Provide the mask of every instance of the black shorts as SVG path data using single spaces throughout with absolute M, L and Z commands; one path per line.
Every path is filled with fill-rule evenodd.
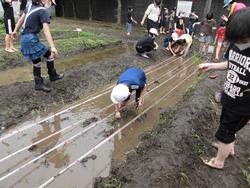
M 159 27 L 159 23 L 157 22 L 155 22 L 149 19 L 147 19 L 147 27 L 148 33 L 150 29 L 153 28 L 158 29 Z
M 246 125 L 250 118 L 250 115 L 240 115 L 227 110 L 224 108 L 222 108 L 222 111 L 220 119 L 220 125 L 215 135 L 216 138 L 223 143 L 227 144 L 231 143 L 235 141 L 235 134 Z
M 6 28 L 6 34 L 12 34 L 15 28 L 15 21 L 13 16 L 13 18 L 9 17 L 5 17 L 7 18 L 4 18 L 5 30 Z
M 138 102 L 142 91 L 145 86 L 142 88 L 137 89 L 133 90 L 130 90 L 130 92 L 131 94 L 134 90 L 136 92 L 135 97 L 135 102 Z M 124 101 L 128 101 L 129 100 L 131 95 L 130 96 Z
M 136 51 L 141 54 L 141 53 L 148 52 L 152 51 L 149 47 L 137 46 L 136 47 Z

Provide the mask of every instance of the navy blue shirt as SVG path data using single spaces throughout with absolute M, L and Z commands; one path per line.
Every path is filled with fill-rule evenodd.
M 40 9 L 33 13 L 27 18 L 26 23 L 24 26 L 23 34 L 24 33 L 31 33 L 38 34 L 43 28 L 43 23 L 50 23 L 50 18 L 48 13 L 46 9 Z M 29 11 L 31 11 L 40 7 L 42 6 L 36 5 L 32 5 L 31 10 Z M 27 17 L 28 11 L 28 7 L 27 7 L 24 12 Z
M 133 68 L 129 68 L 124 71 L 119 78 L 117 84 L 124 84 L 128 86 L 130 90 L 142 89 L 146 83 L 146 76 L 143 70 L 142 70 L 138 68 L 132 67 Z

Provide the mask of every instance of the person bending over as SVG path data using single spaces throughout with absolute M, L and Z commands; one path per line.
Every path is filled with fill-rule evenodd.
M 127 69 L 122 73 L 117 82 L 117 84 L 113 89 L 111 95 L 111 100 L 115 105 L 115 116 L 117 119 L 121 118 L 120 111 L 121 107 L 126 105 L 128 101 L 130 98 L 132 92 L 134 91 L 136 92 L 135 97 L 135 102 L 137 103 L 137 107 L 141 107 L 143 105 L 144 99 L 144 95 L 147 90 L 147 81 L 146 76 L 144 71 L 138 68 L 132 67 Z
M 183 34 L 181 37 L 180 36 L 176 42 L 177 46 L 177 47 L 174 51 L 175 54 L 179 54 L 185 56 L 186 56 L 192 44 L 192 39 L 191 35 L 187 34 Z

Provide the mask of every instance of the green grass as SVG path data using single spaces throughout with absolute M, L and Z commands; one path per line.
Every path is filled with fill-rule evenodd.
M 196 153 L 200 156 L 203 156 L 207 154 L 207 148 L 201 138 L 194 129 L 191 131 L 191 135 L 193 139 L 194 143 L 193 145 L 195 153 Z
M 122 186 L 122 184 L 120 180 L 116 178 L 111 178 L 113 179 L 105 179 L 103 183 L 103 187 L 106 188 L 121 188 Z
M 87 49 L 95 48 L 115 43 L 119 41 L 118 39 L 115 40 L 110 38 L 106 36 L 100 36 L 94 33 L 88 32 L 80 32 L 79 37 L 70 35 L 73 38 L 66 38 L 55 40 L 55 45 L 59 52 L 62 56 L 63 57 L 68 54 L 73 53 L 78 53 Z M 0 64 L 4 64 L 8 63 L 15 62 L 23 63 L 24 61 L 22 54 L 20 52 L 14 53 L 9 53 L 5 52 L 3 48 L 0 48 Z
M 247 170 L 243 170 L 243 173 L 246 180 L 249 186 L 250 186 L 250 168 L 249 166 Z

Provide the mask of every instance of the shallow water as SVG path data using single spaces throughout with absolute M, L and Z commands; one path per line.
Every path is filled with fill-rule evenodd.
M 89 63 L 94 63 L 98 61 L 102 61 L 110 58 L 114 58 L 118 55 L 126 54 L 129 49 L 127 48 L 132 48 L 132 45 L 127 46 L 123 45 L 124 46 L 119 46 L 113 47 L 94 50 L 81 53 L 81 54 L 57 60 L 56 61 L 56 65 L 55 65 L 58 72 L 64 72 L 67 70 Z M 18 82 L 28 81 L 33 80 L 32 65 L 31 63 L 27 62 L 27 65 L 22 67 L 18 67 L 11 69 L 6 70 L 4 71 L 0 71 L 0 86 L 5 85 L 9 85 Z M 47 77 L 47 72 L 45 63 L 42 70 L 43 77 Z
M 25 131 L 7 139 L 0 145 L 0 159 L 24 147 L 52 134 L 71 126 L 72 127 L 52 137 L 41 143 L 34 146 L 30 151 L 26 150 L 1 163 L 0 173 L 1 177 L 32 160 L 47 151 L 61 143 L 63 144 L 40 159 L 33 162 L 13 175 L 0 182 L 0 187 L 37 187 L 56 174 L 68 165 L 76 160 L 119 128 L 123 126 L 141 112 L 136 111 L 133 104 L 125 108 L 122 112 L 122 120 L 119 122 L 113 122 L 113 116 L 101 121 L 105 117 L 113 112 L 113 107 L 109 98 L 110 92 L 96 99 L 79 106 L 73 109 Z M 187 80 L 144 115 L 112 139 L 104 144 L 92 153 L 80 163 L 79 162 L 55 180 L 49 187 L 91 187 L 95 177 L 109 175 L 111 159 L 124 160 L 127 152 L 134 148 L 139 143 L 138 136 L 147 130 L 151 130 L 154 126 L 158 124 L 161 109 L 175 105 L 196 78 L 196 74 Z M 165 67 L 156 67 L 147 71 L 148 75 L 148 83 L 153 83 L 148 87 L 152 92 L 145 97 L 144 110 L 158 100 L 172 89 L 195 70 L 196 66 L 192 64 L 193 58 L 183 65 L 184 59 L 170 60 L 162 64 Z M 26 126 L 38 121 L 43 117 L 39 117 L 32 121 L 24 123 L 18 127 Z M 80 135 L 73 140 L 69 141 L 69 139 L 89 128 L 91 125 L 93 128 Z M 114 53 L 124 53 L 124 49 L 119 49 Z M 157 89 L 153 90 L 156 87 L 165 82 L 167 82 Z M 71 63 L 61 64 L 67 66 L 71 66 Z M 56 112 L 53 112 L 47 115 L 52 115 Z M 81 100 L 83 101 L 93 96 Z

